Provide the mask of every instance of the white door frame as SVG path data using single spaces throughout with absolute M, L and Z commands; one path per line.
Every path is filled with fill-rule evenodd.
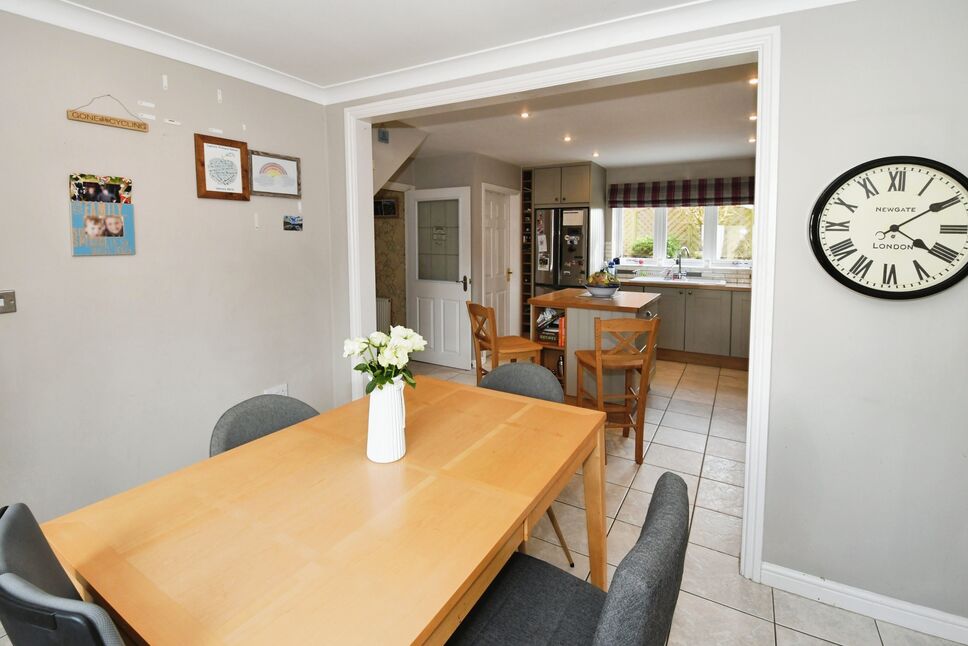
M 417 296 L 416 282 L 418 278 L 417 201 L 458 200 L 460 232 L 459 251 L 461 262 L 458 273 L 467 277 L 469 287 L 473 268 L 472 260 L 471 219 L 471 188 L 466 186 L 444 188 L 411 190 L 406 193 L 406 212 L 410 214 L 405 225 L 406 271 L 407 327 L 417 329 L 413 322 L 418 319 L 419 305 L 416 300 Z M 460 363 L 456 365 L 438 364 L 454 368 L 468 370 L 472 368 L 472 356 L 470 322 L 467 314 L 466 307 L 462 305 L 457 315 L 459 330 L 458 341 Z M 444 337 L 443 318 L 439 327 L 437 319 L 444 313 L 434 310 L 434 335 L 428 339 L 428 350 L 439 345 Z M 464 301 L 469 300 L 472 294 L 469 288 L 465 288 L 462 294 Z M 438 283 L 444 281 L 432 281 Z
M 515 243 L 521 239 L 521 194 L 519 190 L 487 183 L 482 183 L 481 198 L 481 211 L 480 215 L 483 232 L 483 224 L 484 212 L 483 208 L 485 193 L 489 191 L 503 194 L 509 196 L 510 207 L 509 218 L 509 243 L 510 247 L 509 262 L 513 272 L 510 287 L 509 321 L 508 334 L 516 336 L 520 334 L 521 302 L 521 284 L 519 275 L 521 270 L 521 247 Z M 481 277 L 481 302 L 484 302 L 484 238 L 482 234 L 478 247 L 480 259 L 477 275 Z
M 486 81 L 473 81 L 438 90 L 416 92 L 346 108 L 344 112 L 347 206 L 348 273 L 347 290 L 350 295 L 350 336 L 359 336 L 375 327 L 375 294 L 373 270 L 372 173 L 371 122 L 406 112 L 605 77 L 741 54 L 756 54 L 759 66 L 755 199 L 757 214 L 754 231 L 755 259 L 752 275 L 752 300 L 747 443 L 741 573 L 757 582 L 761 580 L 768 427 L 769 417 L 776 234 L 780 36 L 779 27 L 775 26 L 654 48 L 647 40 L 640 50 L 617 56 L 599 58 L 521 74 L 501 76 Z M 363 381 L 347 369 L 355 398 L 363 394 Z

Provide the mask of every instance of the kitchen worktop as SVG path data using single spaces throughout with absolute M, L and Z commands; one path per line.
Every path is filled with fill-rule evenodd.
M 729 291 L 751 291 L 751 285 L 745 284 L 730 283 L 723 280 L 713 280 L 697 278 L 671 279 L 666 279 L 659 277 L 637 277 L 620 279 L 622 286 L 678 288 L 679 287 L 691 289 L 707 289 Z
M 543 307 L 563 309 L 573 308 L 606 311 L 636 313 L 659 300 L 660 295 L 656 293 L 623 291 L 620 289 L 612 298 L 599 298 L 593 297 L 583 288 L 569 288 L 530 298 L 528 303 L 536 307 Z

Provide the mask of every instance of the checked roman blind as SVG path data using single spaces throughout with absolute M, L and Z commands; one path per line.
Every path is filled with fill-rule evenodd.
M 615 184 L 609 185 L 608 205 L 611 208 L 701 206 L 745 205 L 754 203 L 755 180 L 753 176 L 746 177 L 716 178 Z

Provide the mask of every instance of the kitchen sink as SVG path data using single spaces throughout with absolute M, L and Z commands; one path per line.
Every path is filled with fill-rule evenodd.
M 691 285 L 726 286 L 726 281 L 721 279 L 707 279 L 695 277 L 676 278 L 666 277 L 653 277 L 641 276 L 630 279 L 629 282 L 654 283 L 665 283 Z

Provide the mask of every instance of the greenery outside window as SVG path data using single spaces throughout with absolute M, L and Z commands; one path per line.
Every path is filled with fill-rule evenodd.
M 672 264 L 685 246 L 689 254 L 683 253 L 683 265 L 721 264 L 748 265 L 752 260 L 752 243 L 754 210 L 751 204 L 722 206 L 613 208 L 613 247 L 621 259 L 628 259 L 628 264 Z

